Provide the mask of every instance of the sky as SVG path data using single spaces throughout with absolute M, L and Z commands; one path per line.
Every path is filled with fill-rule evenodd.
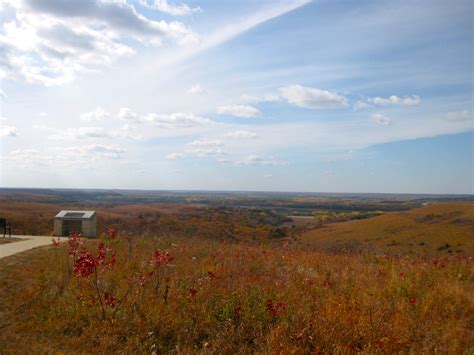
M 468 0 L 369 1 L 307 0 L 263 1 L 247 0 L 0 0 L 0 187 L 91 188 L 172 190 L 209 190 L 472 194 L 474 169 L 473 58 L 473 3 Z

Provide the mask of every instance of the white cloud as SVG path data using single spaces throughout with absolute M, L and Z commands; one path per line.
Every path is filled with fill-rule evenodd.
M 114 116 L 120 120 L 128 123 L 121 128 L 121 133 L 109 133 L 108 136 L 123 136 L 125 131 L 129 132 L 136 129 L 130 123 L 140 124 L 141 123 L 148 123 L 163 128 L 175 129 L 180 128 L 185 128 L 214 123 L 215 122 L 208 118 L 196 115 L 192 113 L 187 113 L 179 112 L 168 114 L 149 113 L 143 116 L 138 114 L 129 108 L 123 107 L 119 109 L 116 115 L 114 115 L 100 108 L 93 111 L 81 115 L 81 120 L 86 122 L 99 121 Z M 105 131 L 103 129 L 95 127 L 81 127 L 68 132 L 77 135 L 84 133 L 96 133 L 98 134 Z
M 246 102 L 256 103 L 261 102 L 276 102 L 281 100 L 281 97 L 277 94 L 269 93 L 267 93 L 260 96 L 255 95 L 251 95 L 245 94 L 241 95 L 241 99 Z
M 421 100 L 419 96 L 415 96 L 402 98 L 394 95 L 391 96 L 387 98 L 378 97 L 370 98 L 367 99 L 368 102 L 374 105 L 381 106 L 395 105 L 412 106 L 417 105 L 419 104 Z
M 198 157 L 207 157 L 218 158 L 229 155 L 230 154 L 222 149 L 222 148 L 218 147 L 214 147 L 210 146 L 212 147 L 199 147 L 187 150 L 186 151 L 187 154 Z
M 125 151 L 124 149 L 116 145 L 92 144 L 88 144 L 90 145 L 86 145 L 79 147 L 71 149 L 77 152 L 82 155 L 88 157 L 86 156 L 95 155 L 103 158 L 116 159 L 121 158 L 121 156 Z
M 166 157 L 165 158 L 169 160 L 174 160 L 178 159 L 183 158 L 186 156 L 184 153 L 173 153 L 166 155 Z
M 79 74 L 90 73 L 98 70 L 104 66 L 110 65 L 119 58 L 134 54 L 135 50 L 131 47 L 133 41 L 149 45 L 159 45 L 165 40 L 187 43 L 197 40 L 197 35 L 182 23 L 150 20 L 136 11 L 134 7 L 124 1 L 112 1 L 90 0 L 86 2 L 80 1 L 46 1 L 24 0 L 5 2 L 4 20 L 3 27 L 0 31 L 0 49 L 2 56 L 0 63 L 0 76 L 16 80 L 21 80 L 31 83 L 39 83 L 47 86 L 60 85 L 74 80 Z
M 117 145 L 113 145 L 92 143 L 80 146 L 66 147 L 67 148 L 57 147 L 53 147 L 49 153 L 49 160 L 55 160 L 69 163 L 71 161 L 77 162 L 78 161 L 86 162 L 104 159 L 121 159 L 126 150 Z M 44 155 L 48 158 L 48 155 Z
M 197 84 L 192 85 L 190 89 L 188 91 L 189 94 L 195 94 L 193 95 L 201 94 L 205 92 L 204 90 L 199 83 L 195 83 Z
M 316 88 L 306 87 L 299 85 L 288 85 L 290 86 L 283 87 L 279 89 L 281 97 L 290 103 L 299 107 L 314 109 L 327 109 L 343 107 L 347 105 L 347 101 L 346 98 L 336 93 Z
M 81 114 L 80 118 L 82 122 L 87 122 L 102 121 L 108 118 L 110 118 L 110 114 L 106 111 L 100 107 L 97 107 L 95 110 Z
M 17 135 L 17 128 L 13 126 L 2 126 L 4 125 L 0 126 L 0 137 L 16 137 Z
M 281 160 L 276 159 L 272 157 L 268 157 L 256 155 L 249 155 L 243 159 L 236 162 L 236 164 L 241 165 L 286 165 L 289 163 L 288 162 Z
M 474 112 L 466 110 L 462 111 L 452 112 L 450 112 L 446 115 L 446 119 L 450 121 L 457 122 L 464 122 L 474 120 Z
M 262 102 L 272 102 L 285 101 L 293 105 L 300 107 L 312 109 L 327 109 L 338 108 L 347 106 L 347 99 L 343 96 L 336 93 L 317 88 L 307 87 L 297 84 L 280 87 L 277 93 L 266 93 L 262 95 L 251 95 L 245 94 L 241 96 L 241 99 L 246 102 L 251 102 L 255 103 Z
M 23 9 L 27 9 L 36 13 L 41 13 L 58 18 L 71 20 L 74 19 L 81 19 L 89 22 L 93 24 L 99 23 L 107 26 L 116 31 L 123 31 L 128 35 L 137 36 L 138 38 L 149 37 L 155 37 L 174 36 L 186 34 L 189 30 L 180 22 L 173 22 L 157 21 L 151 20 L 136 11 L 136 9 L 125 1 L 112 1 L 90 0 L 85 3 L 81 1 L 49 1 L 23 0 L 27 6 Z
M 0 99 L 1 97 L 4 101 L 5 100 L 7 99 L 7 95 L 5 93 L 1 88 L 0 91 Z
M 209 118 L 198 116 L 192 113 L 176 112 L 178 113 L 164 114 L 150 113 L 145 116 L 144 121 L 152 124 L 159 127 L 164 128 L 171 129 L 192 127 L 197 126 L 215 123 L 211 120 Z
M 252 132 L 240 130 L 241 131 L 234 131 L 228 132 L 224 134 L 224 137 L 239 139 L 249 139 L 256 138 L 257 136 L 257 134 Z
M 218 107 L 217 112 L 219 114 L 223 114 L 230 115 L 238 117 L 242 117 L 247 118 L 256 117 L 260 115 L 260 111 L 256 108 L 252 106 L 248 105 L 225 105 L 227 106 L 222 106 Z
M 105 129 L 100 127 L 80 127 L 76 128 L 70 128 L 63 130 L 52 128 L 46 128 L 54 133 L 47 138 L 54 140 L 80 140 L 88 138 L 102 138 L 111 137 L 110 133 L 107 133 Z
M 200 49 L 205 49 L 213 47 L 225 42 L 246 31 L 260 24 L 301 7 L 311 2 L 311 0 L 295 0 L 291 1 L 278 2 L 277 4 L 270 3 L 272 5 L 265 7 L 251 15 L 246 17 L 242 20 L 235 23 L 231 23 L 218 29 L 211 35 L 204 39 Z
M 9 152 L 7 157 L 9 160 L 21 162 L 27 162 L 38 157 L 40 154 L 39 150 L 33 149 L 19 149 Z
M 391 118 L 378 113 L 374 113 L 371 117 L 372 121 L 373 121 L 381 125 L 389 125 L 392 123 L 392 119 Z
M 223 144 L 221 141 L 217 140 L 195 140 L 188 144 L 195 147 L 209 147 L 222 146 Z
M 52 140 L 63 140 L 70 141 L 74 140 L 97 139 L 114 139 L 119 138 L 131 140 L 140 140 L 143 138 L 140 134 L 135 134 L 135 127 L 128 124 L 126 124 L 121 127 L 116 129 L 106 129 L 102 127 L 94 127 L 90 126 L 64 129 L 59 129 L 42 125 L 35 125 L 34 128 L 41 129 L 51 132 L 52 133 L 47 137 Z
M 120 108 L 118 113 L 117 116 L 120 120 L 130 122 L 140 122 L 141 120 L 138 115 L 130 109 L 125 107 L 121 108 Z
M 123 125 L 120 129 L 112 131 L 110 135 L 117 138 L 122 138 L 132 140 L 143 140 L 143 135 L 133 133 L 137 130 L 137 127 L 129 124 L 128 123 Z
M 363 101 L 359 101 L 361 100 L 357 101 L 353 104 L 353 109 L 356 111 L 361 110 L 363 109 L 372 107 L 373 106 Z
M 173 16 L 185 16 L 190 15 L 194 13 L 202 12 L 201 7 L 195 7 L 193 8 L 185 4 L 181 4 L 177 5 L 171 4 L 166 0 L 152 0 L 151 2 L 147 0 L 140 0 L 140 4 L 146 7 L 158 10 L 162 12 L 167 13 Z

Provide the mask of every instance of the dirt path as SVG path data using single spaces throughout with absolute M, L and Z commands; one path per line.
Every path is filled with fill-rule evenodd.
M 12 238 L 24 239 L 22 241 L 18 241 L 4 244 L 0 244 L 0 259 L 5 257 L 19 253 L 28 250 L 38 247 L 44 246 L 52 244 L 52 236 L 22 236 L 12 235 Z M 65 241 L 69 238 L 61 237 L 60 240 Z

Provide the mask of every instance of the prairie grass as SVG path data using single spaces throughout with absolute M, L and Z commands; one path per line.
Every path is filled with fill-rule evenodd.
M 474 204 L 470 202 L 451 202 L 434 204 L 402 212 L 386 213 L 380 216 L 361 220 L 354 220 L 340 223 L 328 224 L 320 228 L 308 231 L 302 235 L 301 241 L 308 246 L 324 248 L 350 247 L 354 249 L 363 249 L 378 252 L 400 253 L 418 255 L 446 255 L 451 254 L 474 255 Z
M 0 260 L 0 347 L 4 353 L 19 352 L 100 352 L 191 353 L 272 353 L 349 352 L 379 353 L 412 352 L 472 353 L 474 349 L 473 259 L 468 257 L 450 256 L 435 259 L 346 253 L 331 253 L 304 249 L 301 245 L 289 243 L 278 244 L 261 242 L 249 243 L 178 237 L 159 238 L 145 237 L 125 238 L 119 235 L 117 239 L 87 240 L 83 247 L 95 255 L 100 242 L 106 243 L 108 256 L 115 250 L 116 262 L 112 267 L 99 269 L 98 286 L 115 297 L 115 305 L 106 306 L 106 317 L 102 317 L 92 279 L 78 276 L 73 270 L 73 262 L 65 244 L 43 248 Z M 157 266 L 149 262 L 155 250 L 166 251 L 175 259 L 165 265 Z M 154 269 L 154 275 L 143 278 Z

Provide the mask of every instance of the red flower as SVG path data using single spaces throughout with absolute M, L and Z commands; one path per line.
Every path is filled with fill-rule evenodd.
M 140 285 L 143 286 L 154 273 L 153 271 L 150 272 L 144 275 L 140 276 Z
M 79 275 L 83 277 L 87 277 L 91 275 L 95 271 L 96 263 L 92 255 L 91 255 L 87 252 L 83 252 L 76 260 L 74 266 L 74 272 L 78 275 Z
M 198 291 L 194 288 L 191 288 L 190 291 L 190 296 L 194 299 Z
M 55 239 L 53 237 L 52 241 L 53 245 L 57 247 L 57 245 L 58 247 L 60 243 L 60 239 L 59 238 Z
M 268 299 L 266 303 L 266 310 L 274 317 L 276 317 L 280 311 L 284 311 L 285 309 L 285 305 L 284 303 L 280 301 L 275 304 L 272 299 Z
M 112 308 L 115 307 L 116 303 L 115 305 L 116 300 L 111 292 L 105 291 L 104 294 L 104 301 L 105 305 L 112 307 Z
M 116 257 L 115 252 L 114 252 L 111 257 L 108 263 L 107 264 L 108 267 L 112 268 L 116 261 Z
M 78 251 L 80 246 L 83 242 L 81 239 L 81 234 L 77 232 L 72 232 L 68 241 L 68 254 L 71 255 L 76 255 Z
M 166 265 L 172 261 L 173 259 L 174 261 L 174 257 L 169 254 L 168 252 L 160 251 L 155 251 L 155 252 L 153 255 L 151 260 L 152 262 L 153 263 L 158 266 L 162 266 Z
M 96 258 L 96 262 L 99 264 L 102 264 L 105 260 L 106 255 L 106 251 L 105 244 L 104 243 L 100 243 L 98 249 L 98 253 Z
M 417 299 L 415 298 L 410 298 L 409 301 L 410 304 L 415 305 L 417 303 Z
M 110 227 L 106 230 L 106 234 L 112 239 L 115 239 L 117 235 L 117 233 L 115 229 L 116 228 Z

